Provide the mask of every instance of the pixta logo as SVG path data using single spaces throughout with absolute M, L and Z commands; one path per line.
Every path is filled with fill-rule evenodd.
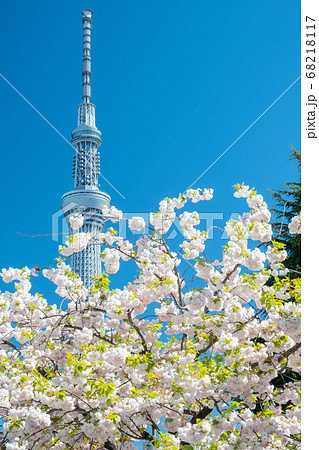
M 65 242 L 66 238 L 71 232 L 63 215 L 70 213 L 70 215 L 77 214 L 85 214 L 85 221 L 95 218 L 96 212 L 78 207 L 76 203 L 70 203 L 65 211 L 61 209 L 52 215 L 52 239 L 60 244 Z M 230 239 L 224 230 L 224 213 L 220 212 L 206 212 L 204 213 L 199 213 L 200 225 L 196 228 L 206 232 L 208 236 L 207 240 L 220 239 L 225 240 Z M 153 227 L 150 222 L 150 212 L 128 212 L 123 214 L 123 219 L 116 223 L 113 223 L 107 219 L 104 226 L 104 230 L 113 227 L 118 233 L 118 235 L 124 239 L 130 239 L 132 234 L 128 224 L 130 219 L 134 217 L 142 217 L 147 225 L 140 231 L 134 230 L 134 235 L 138 235 L 148 234 Z M 183 231 L 178 219 L 175 219 L 165 237 L 168 240 L 173 240 L 179 236 L 183 236 Z M 240 213 L 231 213 L 229 220 L 237 220 Z M 219 233 L 214 232 L 219 229 Z

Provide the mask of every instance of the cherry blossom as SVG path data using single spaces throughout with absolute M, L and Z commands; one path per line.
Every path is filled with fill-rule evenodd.
M 75 214 L 69 217 L 69 221 L 70 225 L 73 230 L 77 230 L 77 229 L 81 228 L 84 222 L 84 218 L 82 215 L 78 214 Z
M 68 264 L 68 257 L 91 244 L 93 237 L 85 233 L 73 234 L 60 249 L 62 256 L 50 269 L 6 268 L 0 274 L 8 289 L 0 293 L 0 413 L 4 421 L 0 444 L 8 450 L 49 449 L 90 449 L 133 450 L 137 441 L 147 441 L 159 449 L 184 450 L 191 448 L 195 450 L 300 449 L 300 279 L 287 277 L 285 262 L 288 253 L 274 234 L 270 222 L 270 212 L 262 196 L 245 184 L 235 186 L 235 197 L 246 201 L 249 210 L 224 225 L 228 239 L 218 254 L 208 259 L 207 233 L 203 229 L 198 211 L 175 212 L 187 205 L 213 199 L 213 189 L 190 189 L 176 197 L 161 200 L 158 211 L 150 214 L 150 229 L 142 217 L 133 217 L 127 221 L 133 236 L 124 240 L 112 226 L 94 238 L 102 247 L 103 273 L 94 279 L 94 286 L 89 292 Z M 55 286 L 55 292 L 62 299 L 59 306 L 32 291 L 32 275 L 47 277 Z M 119 287 L 112 286 L 112 275 L 121 271 L 128 260 L 137 268 L 131 281 Z M 123 211 L 105 205 L 102 212 L 112 224 L 126 220 Z M 168 240 L 168 232 L 176 219 L 182 229 L 177 242 Z M 290 225 L 290 233 L 300 230 L 300 218 L 294 218 Z M 80 218 L 74 218 L 74 225 L 80 225 Z
M 145 222 L 143 218 L 141 217 L 137 217 L 135 216 L 130 219 L 129 218 L 128 224 L 130 229 L 133 230 L 141 231 L 145 226 Z
M 59 248 L 59 252 L 64 256 L 69 256 L 82 250 L 87 247 L 88 244 L 91 239 L 92 235 L 89 233 L 81 233 L 83 232 L 69 236 L 68 238 L 65 246 L 60 246 Z
M 301 216 L 300 214 L 298 215 L 293 217 L 291 221 L 288 225 L 289 232 L 292 234 L 300 234 L 301 232 Z

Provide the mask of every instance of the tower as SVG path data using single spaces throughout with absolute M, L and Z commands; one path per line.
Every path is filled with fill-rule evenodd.
M 90 288 L 92 284 L 92 276 L 101 273 L 100 247 L 96 240 L 104 225 L 105 219 L 102 213 L 102 206 L 110 203 L 110 196 L 99 190 L 98 177 L 100 173 L 100 161 L 98 149 L 102 142 L 101 133 L 95 126 L 95 105 L 90 102 L 91 98 L 91 37 L 92 11 L 87 9 L 82 11 L 83 33 L 83 58 L 82 81 L 82 103 L 78 105 L 78 119 L 77 126 L 72 133 L 72 144 L 77 152 L 74 156 L 73 165 L 74 189 L 62 196 L 62 209 L 71 233 L 75 234 L 79 232 L 91 233 L 92 237 L 87 247 L 83 250 L 72 255 L 70 263 L 73 271 L 81 277 L 85 287 Z M 81 228 L 75 232 L 70 228 L 69 218 L 76 213 L 83 214 L 84 222 Z

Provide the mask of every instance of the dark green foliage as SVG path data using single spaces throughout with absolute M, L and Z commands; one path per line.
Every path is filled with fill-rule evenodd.
M 275 223 L 273 223 L 274 236 L 279 235 L 276 240 L 285 244 L 288 253 L 288 257 L 285 261 L 285 266 L 289 269 L 300 272 L 301 268 L 301 235 L 290 235 L 288 228 L 288 224 L 292 219 L 292 218 L 300 213 L 301 209 L 301 184 L 300 180 L 301 158 L 300 152 L 291 147 L 291 155 L 289 159 L 293 160 L 297 163 L 299 171 L 299 181 L 286 183 L 283 188 L 285 189 L 272 191 L 272 194 L 276 204 L 274 211 L 275 217 Z M 300 276 L 300 273 L 291 272 L 288 274 L 292 278 Z

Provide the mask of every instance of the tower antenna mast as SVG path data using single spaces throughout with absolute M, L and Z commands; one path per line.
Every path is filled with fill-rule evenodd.
M 93 12 L 87 9 L 82 11 L 83 33 L 83 54 L 82 77 L 82 98 L 84 103 L 89 103 L 91 98 L 91 34 L 92 16 Z

